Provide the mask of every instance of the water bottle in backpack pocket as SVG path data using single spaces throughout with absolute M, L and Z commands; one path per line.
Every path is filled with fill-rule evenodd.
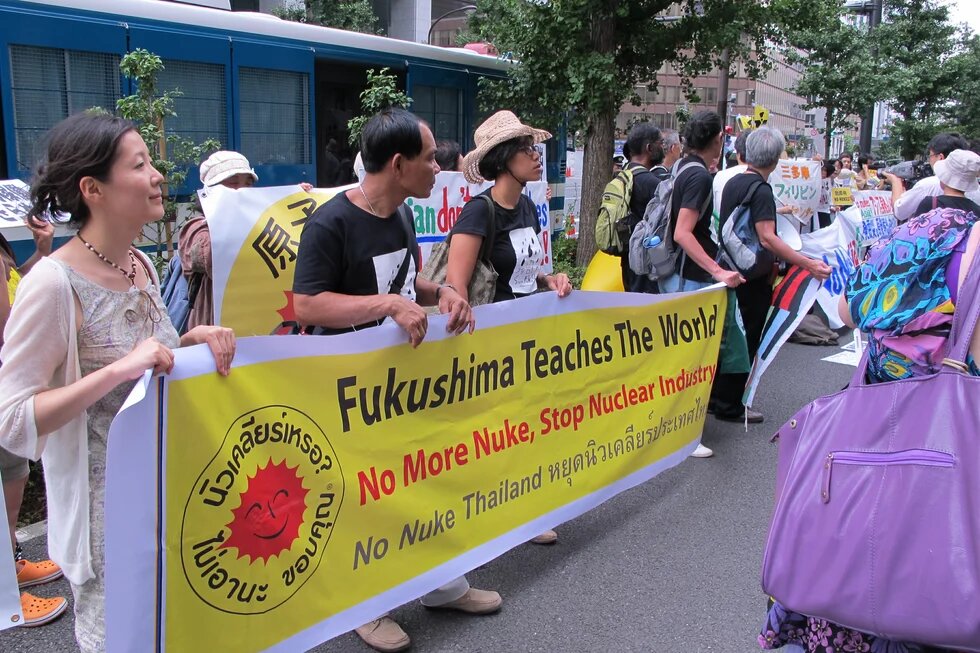
M 702 165 L 696 162 L 689 162 L 683 166 L 670 176 L 659 183 L 656 192 L 647 205 L 643 218 L 635 228 L 629 240 L 629 264 L 632 271 L 639 276 L 645 276 L 654 282 L 675 275 L 678 252 L 674 241 L 671 220 L 671 205 L 674 186 L 679 175 L 691 166 Z M 711 199 L 710 193 L 708 199 L 709 203 Z

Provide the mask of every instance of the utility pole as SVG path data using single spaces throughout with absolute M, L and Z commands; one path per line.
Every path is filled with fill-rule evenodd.
M 860 2 L 848 2 L 846 6 L 858 13 L 869 15 L 869 35 L 881 23 L 883 10 L 882 6 L 883 0 L 864 0 Z M 871 152 L 874 121 L 875 106 L 873 103 L 862 116 L 859 141 L 860 154 L 865 154 Z M 877 56 L 877 49 L 871 59 L 875 60 Z
M 730 57 L 730 49 L 726 47 L 722 52 L 720 59 L 718 91 L 718 113 L 722 119 L 723 126 L 728 126 L 728 120 L 729 93 Z

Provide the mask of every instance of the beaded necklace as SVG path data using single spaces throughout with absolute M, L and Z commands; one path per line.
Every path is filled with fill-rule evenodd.
M 128 279 L 132 287 L 136 287 L 135 279 L 137 268 L 137 262 L 132 250 L 128 251 L 131 263 L 131 271 L 127 272 L 96 249 L 79 234 L 75 234 L 88 250 L 98 257 L 99 259 L 119 272 Z

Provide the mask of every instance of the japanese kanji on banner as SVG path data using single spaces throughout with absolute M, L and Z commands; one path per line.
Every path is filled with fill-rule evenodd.
M 279 336 L 241 339 L 231 374 L 219 377 L 205 346 L 177 350 L 173 374 L 139 384 L 111 425 L 106 488 L 106 620 L 108 653 L 136 651 L 305 651 L 415 598 L 684 461 L 701 439 L 727 302 L 723 286 L 681 295 L 575 292 L 561 300 L 554 292 L 476 308 L 478 328 L 473 335 L 449 336 L 442 316 L 433 317 L 426 340 L 416 349 L 394 323 L 332 337 Z
M 810 209 L 811 213 L 817 210 L 820 202 L 821 184 L 821 165 L 818 161 L 806 160 L 780 160 L 770 179 L 777 205 L 784 205 Z
M 351 188 L 315 189 L 308 193 L 295 186 L 231 190 L 217 185 L 201 196 L 212 239 L 212 265 L 214 316 L 216 323 L 232 328 L 240 335 L 268 335 L 279 323 L 295 319 L 292 303 L 292 287 L 296 254 L 303 227 L 316 208 L 337 194 Z M 491 185 L 468 185 L 461 173 L 439 172 L 431 196 L 425 199 L 410 198 L 405 202 L 415 215 L 415 226 L 423 264 L 434 244 L 443 240 L 456 222 L 465 202 Z M 552 269 L 550 222 L 546 197 L 547 185 L 544 181 L 529 183 L 526 191 L 537 208 L 545 272 Z
M 882 191 L 854 191 L 853 196 L 854 204 L 845 212 L 850 212 L 852 218 L 860 220 L 859 238 L 861 247 L 867 247 L 875 243 L 880 239 L 889 235 L 893 232 L 897 225 L 890 192 Z

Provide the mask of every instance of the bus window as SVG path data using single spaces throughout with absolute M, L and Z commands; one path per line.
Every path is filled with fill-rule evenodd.
M 178 89 L 182 94 L 173 101 L 176 116 L 165 118 L 166 133 L 173 133 L 197 143 L 212 138 L 219 140 L 223 149 L 227 149 L 228 139 L 227 91 L 225 81 L 225 67 L 218 64 L 163 59 L 164 69 L 158 76 L 158 88 L 161 93 Z
M 306 73 L 245 67 L 239 67 L 239 118 L 241 151 L 253 165 L 307 165 L 312 163 L 310 148 L 309 92 L 309 79 Z
M 18 45 L 10 45 L 11 83 L 16 160 L 9 168 L 13 176 L 27 176 L 33 169 L 40 155 L 39 142 L 45 133 L 58 122 L 72 114 L 95 107 L 101 107 L 109 111 L 115 111 L 116 101 L 121 97 L 120 56 L 112 54 Z
M 459 89 L 421 85 L 415 85 L 413 89 L 413 102 L 411 106 L 412 111 L 430 125 L 436 139 L 447 139 L 463 144 L 464 140 L 461 129 L 462 101 L 462 94 Z

